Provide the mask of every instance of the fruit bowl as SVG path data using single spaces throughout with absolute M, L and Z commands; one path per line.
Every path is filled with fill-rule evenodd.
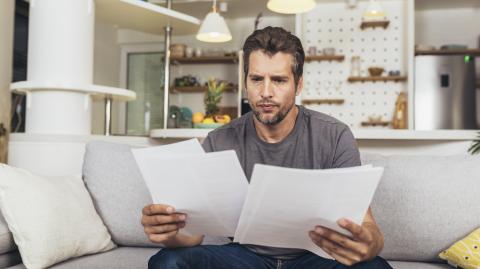
M 194 123 L 194 128 L 199 129 L 214 129 L 220 127 L 224 125 L 223 123 Z
M 369 70 L 368 71 L 370 75 L 371 76 L 376 77 L 381 76 L 384 71 L 384 68 L 380 67 L 371 67 L 367 69 Z

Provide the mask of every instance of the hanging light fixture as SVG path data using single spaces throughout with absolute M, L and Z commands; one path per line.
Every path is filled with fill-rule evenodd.
M 196 37 L 200 41 L 217 43 L 231 41 L 232 37 L 227 25 L 224 19 L 217 11 L 216 4 L 216 0 L 214 0 L 213 3 L 212 11 L 207 14 L 201 25 Z
M 368 6 L 363 15 L 364 20 L 374 21 L 383 20 L 385 19 L 386 15 L 384 10 L 380 4 L 377 0 L 370 0 Z
M 270 0 L 267 4 L 267 8 L 274 12 L 288 14 L 294 14 L 306 12 L 312 10 L 316 5 L 315 1 L 313 0 Z

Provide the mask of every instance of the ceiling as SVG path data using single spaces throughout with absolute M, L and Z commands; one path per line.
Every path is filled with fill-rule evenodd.
M 284 15 L 272 12 L 266 8 L 267 0 L 217 0 L 217 7 L 223 2 L 227 3 L 228 11 L 221 14 L 226 18 L 255 17 L 260 13 L 258 12 L 263 12 L 263 16 L 293 16 L 291 15 Z M 212 9 L 213 0 L 172 0 L 172 9 L 198 18 L 203 19 L 208 12 Z M 147 0 L 150 2 L 165 6 L 165 0 Z
M 263 12 L 263 16 L 293 16 L 276 13 L 269 10 L 266 7 L 268 0 L 217 0 L 217 7 L 222 2 L 228 3 L 228 11 L 221 14 L 226 18 L 255 17 L 261 12 Z M 480 8 L 480 0 L 415 0 L 415 10 L 440 9 L 465 8 Z M 202 20 L 211 9 L 213 0 L 172 0 L 172 9 L 196 17 Z M 316 0 L 317 4 L 332 2 L 345 2 L 345 0 Z M 147 0 L 150 2 L 165 6 L 166 0 Z M 364 2 L 369 0 L 358 0 Z M 392 1 L 390 0 L 381 0 L 384 1 Z

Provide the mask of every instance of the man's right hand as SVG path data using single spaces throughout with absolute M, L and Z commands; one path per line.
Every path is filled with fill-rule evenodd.
M 142 211 L 142 218 L 141 222 L 144 227 L 144 230 L 151 242 L 163 244 L 167 247 L 179 247 L 194 246 L 199 244 L 203 241 L 203 236 L 187 236 L 178 233 L 181 228 L 185 227 L 185 223 L 187 216 L 184 214 L 176 213 L 174 207 L 162 204 L 150 204 L 152 205 L 145 206 Z

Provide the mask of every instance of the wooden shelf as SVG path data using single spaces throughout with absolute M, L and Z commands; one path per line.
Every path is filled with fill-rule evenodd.
M 362 21 L 360 28 L 363 30 L 367 28 L 372 28 L 381 27 L 385 29 L 389 26 L 390 21 L 386 20 L 387 21 Z
M 171 57 L 171 62 L 174 64 L 234 64 L 238 63 L 238 56 L 221 56 L 213 57 L 203 56 L 201 57 Z
M 348 78 L 348 82 L 352 83 L 357 82 L 376 82 L 380 81 L 387 82 L 400 82 L 407 81 L 407 77 L 405 76 L 379 76 L 377 77 L 350 77 Z
M 476 56 L 480 56 L 480 49 L 449 49 L 447 50 L 415 50 L 415 55 L 465 55 Z
M 182 87 L 178 87 L 172 86 L 174 87 L 170 87 L 170 93 L 202 93 L 207 91 L 209 87 L 205 86 L 194 86 Z M 239 87 L 228 87 L 227 85 L 224 92 L 236 92 L 238 88 Z
M 157 5 L 143 1 L 135 0 L 95 0 L 95 18 L 108 23 L 115 25 L 119 27 L 158 35 L 164 35 L 164 27 L 170 24 L 174 30 L 172 31 L 176 35 L 189 35 L 194 34 L 198 31 L 201 21 L 199 19 L 183 13 Z
M 345 57 L 344 55 L 319 55 L 315 56 L 306 56 L 305 58 L 305 62 L 322 61 L 336 61 L 340 62 L 344 61 Z
M 392 123 L 388 121 L 382 121 L 374 122 L 368 121 L 366 122 L 361 122 L 361 126 L 364 127 L 372 127 L 381 126 L 386 127 L 390 125 Z
M 331 105 L 334 104 L 339 105 L 344 104 L 345 100 L 343 99 L 304 99 L 306 100 L 302 100 L 302 104 L 305 105 L 312 105 L 319 104 L 317 105 L 327 104 Z

